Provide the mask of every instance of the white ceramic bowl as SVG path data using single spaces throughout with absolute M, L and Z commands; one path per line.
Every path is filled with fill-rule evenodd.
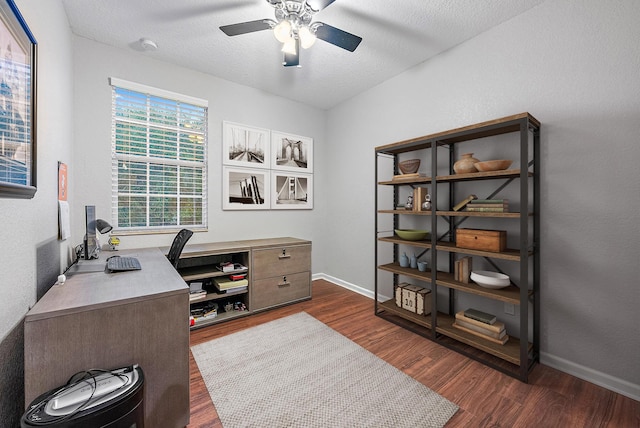
M 508 275 L 502 274 L 497 272 L 487 271 L 472 271 L 470 276 L 471 280 L 475 282 L 479 285 L 486 288 L 497 289 L 508 287 L 510 284 L 510 280 Z

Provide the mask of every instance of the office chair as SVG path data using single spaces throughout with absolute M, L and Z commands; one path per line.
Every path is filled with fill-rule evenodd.
M 194 233 L 190 230 L 186 229 L 181 229 L 175 237 L 172 244 L 167 257 L 172 265 L 177 269 L 178 264 L 181 253 L 185 245 Z

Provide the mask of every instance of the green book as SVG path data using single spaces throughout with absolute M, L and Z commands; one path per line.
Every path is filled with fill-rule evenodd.
M 470 308 L 464 311 L 464 315 L 469 318 L 482 322 L 486 324 L 494 324 L 496 321 L 496 316 L 491 314 L 480 311 L 475 309 Z

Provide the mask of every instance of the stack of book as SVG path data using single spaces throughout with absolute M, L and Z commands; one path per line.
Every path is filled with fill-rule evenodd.
M 456 313 L 455 320 L 453 324 L 454 327 L 466 332 L 485 339 L 491 342 L 503 345 L 508 341 L 509 337 L 506 333 L 506 329 L 504 323 L 497 321 L 495 316 L 472 308 Z
M 242 292 L 247 290 L 248 286 L 248 281 L 244 275 L 232 275 L 229 277 L 225 277 L 215 278 L 213 282 L 219 293 L 229 294 Z
M 217 317 L 218 313 L 218 304 L 214 302 L 207 302 L 205 305 L 197 308 L 191 308 L 190 313 L 190 325 L 194 325 L 200 322 Z
M 500 213 L 505 212 L 509 212 L 508 199 L 474 199 L 469 202 L 466 206 L 466 212 L 496 212 Z
M 470 276 L 472 269 L 472 258 L 469 256 L 465 256 L 454 262 L 454 280 L 459 281 L 465 283 L 470 283 Z

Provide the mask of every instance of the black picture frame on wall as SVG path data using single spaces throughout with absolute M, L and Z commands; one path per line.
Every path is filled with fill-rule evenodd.
M 0 0 L 0 198 L 33 198 L 37 190 L 36 97 L 37 57 L 37 42 L 13 0 Z

